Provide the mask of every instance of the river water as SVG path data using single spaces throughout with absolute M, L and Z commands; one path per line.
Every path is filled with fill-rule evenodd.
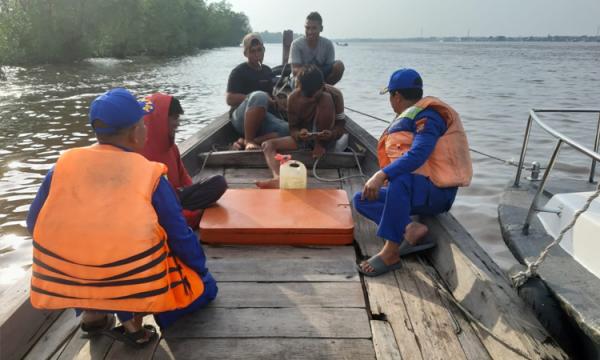
M 87 122 L 88 105 L 95 96 L 112 87 L 126 87 L 141 95 L 159 91 L 168 92 L 180 98 L 185 111 L 177 138 L 178 143 L 205 126 L 210 119 L 228 110 L 224 100 L 227 77 L 233 67 L 244 60 L 241 48 L 222 48 L 202 51 L 188 57 L 155 59 L 137 58 L 132 60 L 92 59 L 69 65 L 50 65 L 26 68 L 4 67 L 6 79 L 0 81 L 0 292 L 23 276 L 31 262 L 31 240 L 26 231 L 25 220 L 28 208 L 45 174 L 64 149 L 91 144 L 94 140 Z M 394 117 L 386 96 L 378 96 L 378 90 L 385 85 L 390 74 L 399 67 L 413 67 L 423 75 L 425 94 L 440 97 L 457 109 L 463 119 L 471 147 L 502 158 L 517 161 L 529 108 L 600 108 L 600 43 L 467 43 L 382 43 L 351 43 L 346 47 L 336 47 L 337 56 L 346 63 L 346 74 L 339 84 L 348 107 L 389 120 Z M 460 191 L 452 212 L 477 240 L 504 269 L 515 262 L 502 240 L 497 219 L 497 204 L 503 189 L 514 175 L 516 168 L 477 154 L 473 154 L 475 176 L 472 185 Z M 585 145 L 592 146 L 597 116 L 569 116 L 555 114 L 545 117 L 550 123 Z M 534 134 L 527 160 L 546 162 L 554 143 L 540 128 Z M 561 153 L 559 169 L 572 175 L 585 176 L 589 162 L 578 157 L 570 150 Z M 348 111 L 349 115 L 377 138 L 386 124 Z M 264 64 L 275 65 L 281 61 L 281 45 L 268 45 Z

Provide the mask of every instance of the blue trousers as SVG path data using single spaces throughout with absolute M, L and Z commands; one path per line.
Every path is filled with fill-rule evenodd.
M 155 321 L 159 325 L 161 329 L 165 329 L 174 323 L 179 318 L 187 314 L 194 312 L 210 303 L 210 302 L 216 298 L 218 290 L 216 282 L 211 273 L 207 272 L 202 279 L 203 280 L 205 289 L 203 294 L 191 304 L 185 308 L 171 311 L 154 314 Z
M 362 192 L 355 193 L 353 200 L 353 205 L 358 212 L 378 225 L 377 236 L 399 244 L 403 239 L 406 226 L 411 222 L 410 215 L 434 215 L 448 211 L 451 207 L 456 196 L 457 188 L 438 188 L 425 176 L 414 174 L 404 174 L 388 181 L 388 186 L 381 188 L 377 199 L 373 201 L 361 200 Z
M 210 302 L 216 298 L 218 292 L 218 288 L 215 280 L 210 272 L 207 272 L 202 278 L 205 288 L 204 293 L 191 304 L 185 308 L 176 310 L 153 314 L 156 322 L 163 330 L 173 324 L 178 319 L 184 315 L 194 312 L 210 303 Z M 136 314 L 131 312 L 115 311 L 105 311 L 108 313 L 115 313 L 121 323 L 132 319 Z M 81 309 L 75 309 L 77 317 L 82 311 Z

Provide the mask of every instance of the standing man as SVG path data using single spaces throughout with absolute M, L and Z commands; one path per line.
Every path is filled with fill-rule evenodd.
M 262 142 L 269 139 L 282 136 L 287 136 L 289 132 L 287 123 L 276 115 L 278 108 L 278 102 L 271 96 L 273 88 L 273 74 L 270 68 L 263 63 L 265 48 L 261 37 L 255 33 L 250 33 L 243 38 L 244 55 L 248 60 L 237 66 L 231 71 L 228 81 L 226 97 L 226 103 L 231 107 L 230 114 L 232 124 L 241 137 L 233 145 L 234 150 L 259 150 Z
M 306 17 L 305 28 L 305 36 L 297 39 L 292 42 L 291 49 L 291 61 L 293 73 L 295 77 L 304 65 L 313 64 L 320 69 L 323 74 L 327 84 L 334 85 L 341 80 L 344 72 L 344 64 L 340 61 L 335 59 L 335 50 L 332 41 L 319 35 L 323 31 L 322 18 L 318 12 L 312 12 Z
M 448 211 L 452 205 L 459 186 L 469 186 L 472 176 L 472 166 L 467 139 L 458 113 L 448 105 L 434 97 L 423 97 L 422 79 L 414 69 L 400 69 L 392 74 L 388 86 L 381 94 L 388 93 L 391 106 L 398 116 L 383 133 L 378 145 L 378 158 L 381 169 L 366 182 L 362 191 L 354 195 L 353 203 L 358 212 L 378 224 L 377 236 L 385 239 L 384 247 L 380 252 L 359 265 L 358 271 L 368 276 L 376 276 L 401 267 L 400 255 L 432 247 L 434 243 L 425 243 L 424 238 L 428 231 L 426 225 L 411 221 L 410 215 L 434 215 Z

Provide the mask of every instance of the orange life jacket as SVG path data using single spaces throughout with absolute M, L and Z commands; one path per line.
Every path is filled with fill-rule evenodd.
M 159 224 L 151 199 L 160 177 L 167 172 L 163 164 L 149 161 L 139 154 L 123 151 L 109 145 L 94 145 L 89 147 L 72 149 L 64 153 L 57 161 L 48 196 L 36 221 L 33 237 L 33 259 L 31 289 L 31 302 L 34 307 L 45 309 L 75 308 L 153 313 L 187 307 L 204 292 L 204 285 L 199 275 L 171 254 L 167 244 L 165 231 Z
M 413 172 L 427 177 L 437 186 L 443 188 L 469 185 L 472 177 L 472 166 L 467 139 L 460 117 L 456 111 L 440 100 L 434 97 L 424 97 L 413 106 L 402 113 L 397 120 L 408 118 L 416 122 L 416 127 L 419 127 L 419 114 L 426 109 L 432 109 L 438 112 L 446 123 L 447 130 L 438 140 L 432 153 L 423 165 Z M 411 148 L 414 137 L 414 133 L 406 131 L 389 132 L 389 126 L 381 137 L 378 144 L 378 158 L 381 169 L 403 155 Z

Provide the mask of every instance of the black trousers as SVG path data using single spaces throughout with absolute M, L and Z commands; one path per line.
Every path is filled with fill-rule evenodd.
M 204 179 L 192 185 L 181 189 L 178 193 L 181 204 L 184 209 L 191 210 L 195 210 L 204 209 L 215 203 L 224 193 L 228 187 L 225 178 L 220 175 L 214 175 Z

